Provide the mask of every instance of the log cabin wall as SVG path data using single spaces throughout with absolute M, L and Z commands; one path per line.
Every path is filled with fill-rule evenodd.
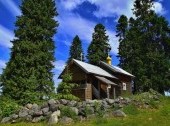
M 83 101 L 86 100 L 85 95 L 85 89 L 73 89 L 72 92 L 73 95 L 79 98 L 79 99 Z
M 72 81 L 74 82 L 81 81 L 85 81 L 86 79 L 86 73 L 82 70 L 75 64 L 72 64 L 69 68 L 69 70 L 72 74 Z
M 132 77 L 127 76 L 122 74 L 116 74 L 116 78 L 117 76 L 121 81 L 120 85 L 121 87 L 121 94 L 122 96 L 131 95 L 132 93 L 132 79 L 133 81 Z M 126 85 L 126 90 L 123 90 L 123 83 L 127 84 Z

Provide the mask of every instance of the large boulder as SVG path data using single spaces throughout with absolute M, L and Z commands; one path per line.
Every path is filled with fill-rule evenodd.
M 72 123 L 73 121 L 73 119 L 65 116 L 63 117 L 59 120 L 60 123 L 65 125 L 68 124 Z
M 113 112 L 113 116 L 118 117 L 126 117 L 126 114 L 121 110 L 117 110 Z
M 94 100 L 92 100 L 88 99 L 86 101 L 87 104 L 92 104 L 96 101 Z
M 75 115 L 78 115 L 79 111 L 76 107 L 70 107 L 73 112 L 77 114 Z
M 48 113 L 44 113 L 44 116 L 49 116 L 53 113 L 50 111 L 46 112 Z
M 28 104 L 25 106 L 29 109 L 31 109 L 33 105 L 32 104 Z
M 49 109 L 50 111 L 54 112 L 58 110 L 59 109 L 59 105 L 55 104 L 50 104 Z
M 40 117 L 34 117 L 32 121 L 34 123 L 36 123 L 41 121 L 45 118 L 42 116 L 38 116 Z
M 1 122 L 2 123 L 9 123 L 11 121 L 11 117 L 6 117 L 2 119 Z
M 67 105 L 68 101 L 64 99 L 61 99 L 59 100 L 60 104 Z
M 69 105 L 67 106 L 74 107 L 77 105 L 77 101 L 68 101 L 67 105 L 68 104 Z
M 31 109 L 31 110 L 28 111 L 28 114 L 32 116 L 33 116 L 33 115 L 35 111 Z
M 35 117 L 42 116 L 43 114 L 43 113 L 40 109 L 39 111 L 35 111 L 33 115 Z
M 48 102 L 49 105 L 56 104 L 56 101 L 54 99 L 50 99 Z
M 27 121 L 31 122 L 33 118 L 31 115 L 29 115 L 26 117 L 26 121 Z
M 32 106 L 31 110 L 32 110 L 36 111 L 40 109 L 38 105 L 34 103 Z
M 17 114 L 14 114 L 10 115 L 11 118 L 15 120 L 19 117 Z
M 28 110 L 30 110 L 26 108 L 22 108 L 19 112 L 19 118 L 24 118 L 28 116 Z
M 109 105 L 110 105 L 114 104 L 115 100 L 113 99 L 109 99 L 107 98 L 106 100 Z
M 45 116 L 49 111 L 49 107 L 45 107 L 47 108 L 43 108 L 42 111 Z
M 58 119 L 59 121 L 58 117 L 59 117 L 61 113 L 60 114 L 60 110 L 58 110 L 52 113 L 48 122 L 48 124 L 54 124 L 58 123 Z

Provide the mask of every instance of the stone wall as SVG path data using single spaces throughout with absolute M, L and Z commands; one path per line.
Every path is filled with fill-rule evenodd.
M 145 107 L 143 108 L 148 108 L 149 104 L 148 105 L 149 100 L 153 100 L 159 101 L 159 99 L 161 95 L 152 90 L 148 93 L 144 93 L 139 97 L 142 99 L 134 98 L 126 98 L 118 97 L 117 99 L 113 99 L 93 100 L 89 100 L 80 102 L 74 101 L 64 100 L 66 99 L 56 100 L 52 99 L 48 101 L 42 105 L 32 104 L 28 104 L 20 109 L 19 111 L 13 114 L 8 117 L 3 118 L 0 123 L 14 123 L 22 121 L 25 121 L 34 123 L 42 121 L 44 121 L 50 124 L 59 123 L 57 122 L 65 123 L 69 123 L 74 121 L 71 117 L 61 116 L 62 114 L 62 109 L 63 107 L 67 107 L 71 109 L 76 115 L 76 120 L 77 118 L 80 122 L 81 121 L 88 118 L 87 116 L 90 115 L 95 115 L 102 112 L 103 116 L 104 116 L 108 113 L 112 113 L 113 116 L 120 116 L 125 117 L 126 115 L 122 110 L 123 107 L 129 104 L 133 104 L 137 106 L 138 108 Z

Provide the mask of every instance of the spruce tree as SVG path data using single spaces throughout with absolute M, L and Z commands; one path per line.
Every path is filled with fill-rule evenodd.
M 75 59 L 79 60 L 84 61 L 84 55 L 82 47 L 82 44 L 80 38 L 79 39 L 78 35 L 76 35 L 73 40 L 72 44 L 70 48 L 68 61 L 66 62 L 68 62 L 72 59 L 74 58 Z
M 120 62 L 119 66 L 122 67 L 123 67 L 123 62 L 124 64 L 126 59 L 125 56 L 126 58 L 127 48 L 127 43 L 125 41 L 126 34 L 128 29 L 128 20 L 126 16 L 125 15 L 121 15 L 118 21 L 118 23 L 116 27 L 117 31 L 115 32 L 117 33 L 116 37 L 119 37 L 119 51 L 118 55 Z
M 166 86 L 169 85 L 169 79 L 165 76 L 169 74 L 168 50 L 170 49 L 168 45 L 169 41 L 169 36 L 170 34 L 167 21 L 162 16 L 158 16 L 152 9 L 153 4 L 153 0 L 136 0 L 134 3 L 134 7 L 133 11 L 136 17 L 135 19 L 131 18 L 129 21 L 129 26 L 125 36 L 120 42 L 124 42 L 124 47 L 120 46 L 119 49 L 119 57 L 121 57 L 120 64 L 122 67 L 136 76 L 135 81 L 135 90 L 138 91 L 147 91 L 151 88 L 160 92 L 161 93 L 163 93 Z
M 25 104 L 31 102 L 35 102 L 40 100 L 44 98 L 48 98 L 54 90 L 54 86 L 52 69 L 54 68 L 53 64 L 54 60 L 54 48 L 55 50 L 54 42 L 52 37 L 56 32 L 56 28 L 58 25 L 57 21 L 54 20 L 54 17 L 58 15 L 56 11 L 55 2 L 54 0 L 23 0 L 21 7 L 22 15 L 17 18 L 15 25 L 16 26 L 15 35 L 16 39 L 12 40 L 13 46 L 11 52 L 11 56 L 6 68 L 4 70 L 1 77 L 2 94 L 5 96 L 15 100 L 22 104 Z
M 92 36 L 92 41 L 88 48 L 87 57 L 87 58 L 89 62 L 90 63 L 96 65 L 98 65 L 98 62 L 101 61 L 106 61 L 106 59 L 110 50 L 111 50 L 110 46 L 108 42 L 109 42 L 109 39 L 107 35 L 106 36 L 106 31 L 105 27 L 101 24 L 97 24 L 94 29 L 94 32 Z

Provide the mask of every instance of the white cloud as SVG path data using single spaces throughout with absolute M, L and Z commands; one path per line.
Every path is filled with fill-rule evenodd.
M 71 10 L 75 9 L 78 5 L 82 4 L 85 0 L 60 0 L 60 5 L 61 5 L 67 10 Z
M 117 34 L 113 31 L 108 30 L 107 33 L 108 36 L 109 34 L 109 45 L 110 43 L 112 50 L 111 48 L 111 53 L 118 55 L 116 54 L 118 54 L 118 50 L 119 44 L 118 37 L 114 36 Z
M 61 60 L 57 60 L 59 61 L 55 61 L 54 64 L 55 68 L 54 69 L 54 76 L 53 78 L 55 85 L 56 88 L 61 81 L 61 79 L 58 79 L 59 74 L 60 75 L 64 68 L 66 64 L 65 61 Z
M 55 61 L 54 64 L 55 68 L 54 69 L 58 71 L 62 71 L 64 68 L 66 64 L 66 62 L 62 60 L 57 60 L 59 61 Z
M 131 10 L 133 7 L 133 1 L 135 0 L 120 0 L 122 1 L 118 0 L 87 0 L 91 3 L 97 6 L 97 10 L 95 12 L 94 10 L 94 15 L 99 18 L 106 17 L 115 17 L 119 16 L 123 14 L 127 16 L 128 17 L 134 16 L 133 15 L 132 10 Z
M 6 67 L 6 61 L 2 60 L 0 60 L 0 75 L 2 73 L 2 69 Z
M 97 10 L 93 12 L 94 15 L 99 18 L 106 17 L 115 17 L 119 16 L 123 14 L 127 16 L 128 17 L 134 16 L 133 15 L 132 11 L 131 9 L 133 8 L 133 4 L 134 0 L 120 0 L 122 1 L 118 0 L 60 0 L 59 4 L 65 9 L 70 11 L 75 9 L 76 8 L 84 2 L 88 2 L 96 6 L 97 8 Z
M 12 43 L 10 41 L 14 39 L 14 35 L 13 32 L 12 32 L 6 28 L 4 26 L 0 25 L 0 44 L 1 46 L 9 48 L 12 47 Z
M 17 5 L 16 7 L 16 3 L 15 5 L 14 0 L 0 0 L 0 1 L 4 6 L 5 7 L 15 16 L 17 16 L 21 15 L 21 12 L 19 8 L 18 7 Z
M 163 7 L 162 3 L 161 2 L 163 1 L 157 1 L 159 2 L 154 2 L 154 4 L 153 11 L 154 9 L 157 14 L 161 14 L 162 15 L 166 13 L 166 11 Z
M 59 17 L 58 19 L 60 23 L 59 27 L 58 34 L 63 34 L 68 36 L 72 38 L 76 35 L 77 35 L 81 38 L 80 39 L 87 41 L 89 43 L 90 43 L 92 35 L 93 30 L 96 24 L 97 23 L 88 20 L 82 17 L 77 14 L 69 13 L 71 14 L 64 14 L 64 15 Z M 67 44 L 68 45 L 69 45 L 68 41 Z

